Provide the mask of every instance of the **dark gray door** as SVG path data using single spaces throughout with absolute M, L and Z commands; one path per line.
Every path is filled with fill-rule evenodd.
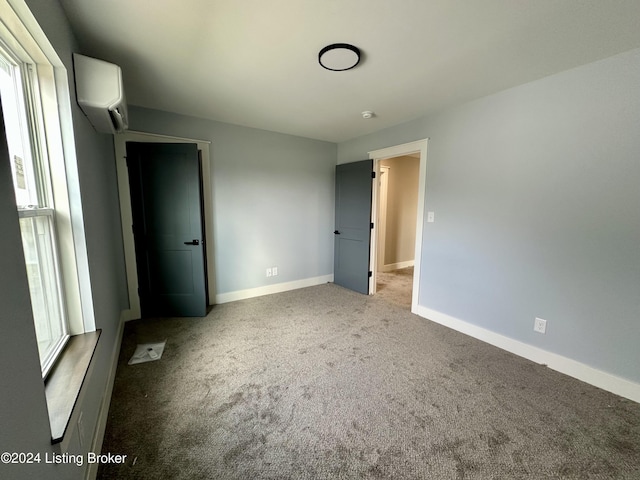
M 372 184 L 373 160 L 366 160 L 358 162 L 338 165 L 336 168 L 335 205 L 334 283 L 361 293 L 369 294 L 369 278 Z
M 127 160 L 131 195 L 140 301 L 143 317 L 158 316 L 206 316 L 206 297 L 201 204 L 200 169 L 197 144 L 141 143 L 127 142 Z

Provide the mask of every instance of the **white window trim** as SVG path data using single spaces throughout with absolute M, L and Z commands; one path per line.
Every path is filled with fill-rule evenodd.
M 52 171 L 65 171 L 65 180 L 58 175 L 52 175 L 52 188 L 56 211 L 58 251 L 62 273 L 69 334 L 74 335 L 92 331 L 96 329 L 83 218 L 71 108 L 71 100 L 67 70 L 29 9 L 24 0 L 0 0 L 0 37 L 16 53 L 24 53 L 36 63 L 38 68 L 39 91 L 45 116 L 43 124 L 47 139 L 47 156 Z M 57 112 L 58 121 L 51 121 L 51 112 Z

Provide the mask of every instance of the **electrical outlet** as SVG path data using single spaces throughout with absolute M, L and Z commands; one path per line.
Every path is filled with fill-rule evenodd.
M 276 266 L 272 267 L 272 274 L 273 276 L 277 276 L 278 274 L 278 268 L 279 267 Z
M 271 277 L 272 275 L 272 268 L 267 268 L 266 271 L 266 277 Z
M 534 331 L 538 332 L 539 333 L 544 334 L 546 333 L 546 329 L 547 321 L 543 319 L 539 318 L 535 318 L 534 323 Z

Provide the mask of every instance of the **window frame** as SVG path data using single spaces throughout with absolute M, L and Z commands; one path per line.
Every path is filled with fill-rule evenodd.
M 37 70 L 31 58 L 16 54 L 0 41 L 0 59 L 9 80 L 2 92 L 11 101 L 3 102 L 4 123 L 15 122 L 11 130 L 6 129 L 8 144 L 18 147 L 18 154 L 9 159 L 12 163 L 21 157 L 24 177 L 21 189 L 17 174 L 14 174 L 14 187 L 25 191 L 23 198 L 16 192 L 16 200 L 26 266 L 32 298 L 32 306 L 42 374 L 46 376 L 69 340 L 69 325 L 61 273 L 55 213 L 45 135 L 42 128 L 44 116 L 39 99 Z
M 51 182 L 49 194 L 56 212 L 50 212 L 55 218 L 55 238 L 57 245 L 58 264 L 61 280 L 61 291 L 66 309 L 67 332 L 70 336 L 96 331 L 83 216 L 71 107 L 71 99 L 67 69 L 23 0 L 0 0 L 0 40 L 16 62 L 32 64 L 33 81 L 27 87 L 36 97 L 37 106 L 41 111 L 40 125 L 34 125 L 41 137 L 40 146 L 44 161 L 48 161 Z M 55 358 L 42 373 L 45 378 L 54 362 Z

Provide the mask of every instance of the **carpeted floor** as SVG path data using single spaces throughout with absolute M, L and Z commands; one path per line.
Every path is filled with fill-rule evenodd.
M 151 319 L 127 323 L 102 452 L 128 455 L 125 465 L 101 465 L 99 479 L 434 479 L 640 479 L 640 404 L 610 394 L 418 317 L 382 299 L 357 294 L 329 283 L 325 285 L 216 306 L 205 319 Z M 160 361 L 126 366 L 137 344 L 166 340 L 166 348 Z
M 411 309 L 414 267 L 408 267 L 401 269 L 395 270 L 388 272 L 378 272 L 376 275 L 376 296 L 384 300 L 409 310 Z

